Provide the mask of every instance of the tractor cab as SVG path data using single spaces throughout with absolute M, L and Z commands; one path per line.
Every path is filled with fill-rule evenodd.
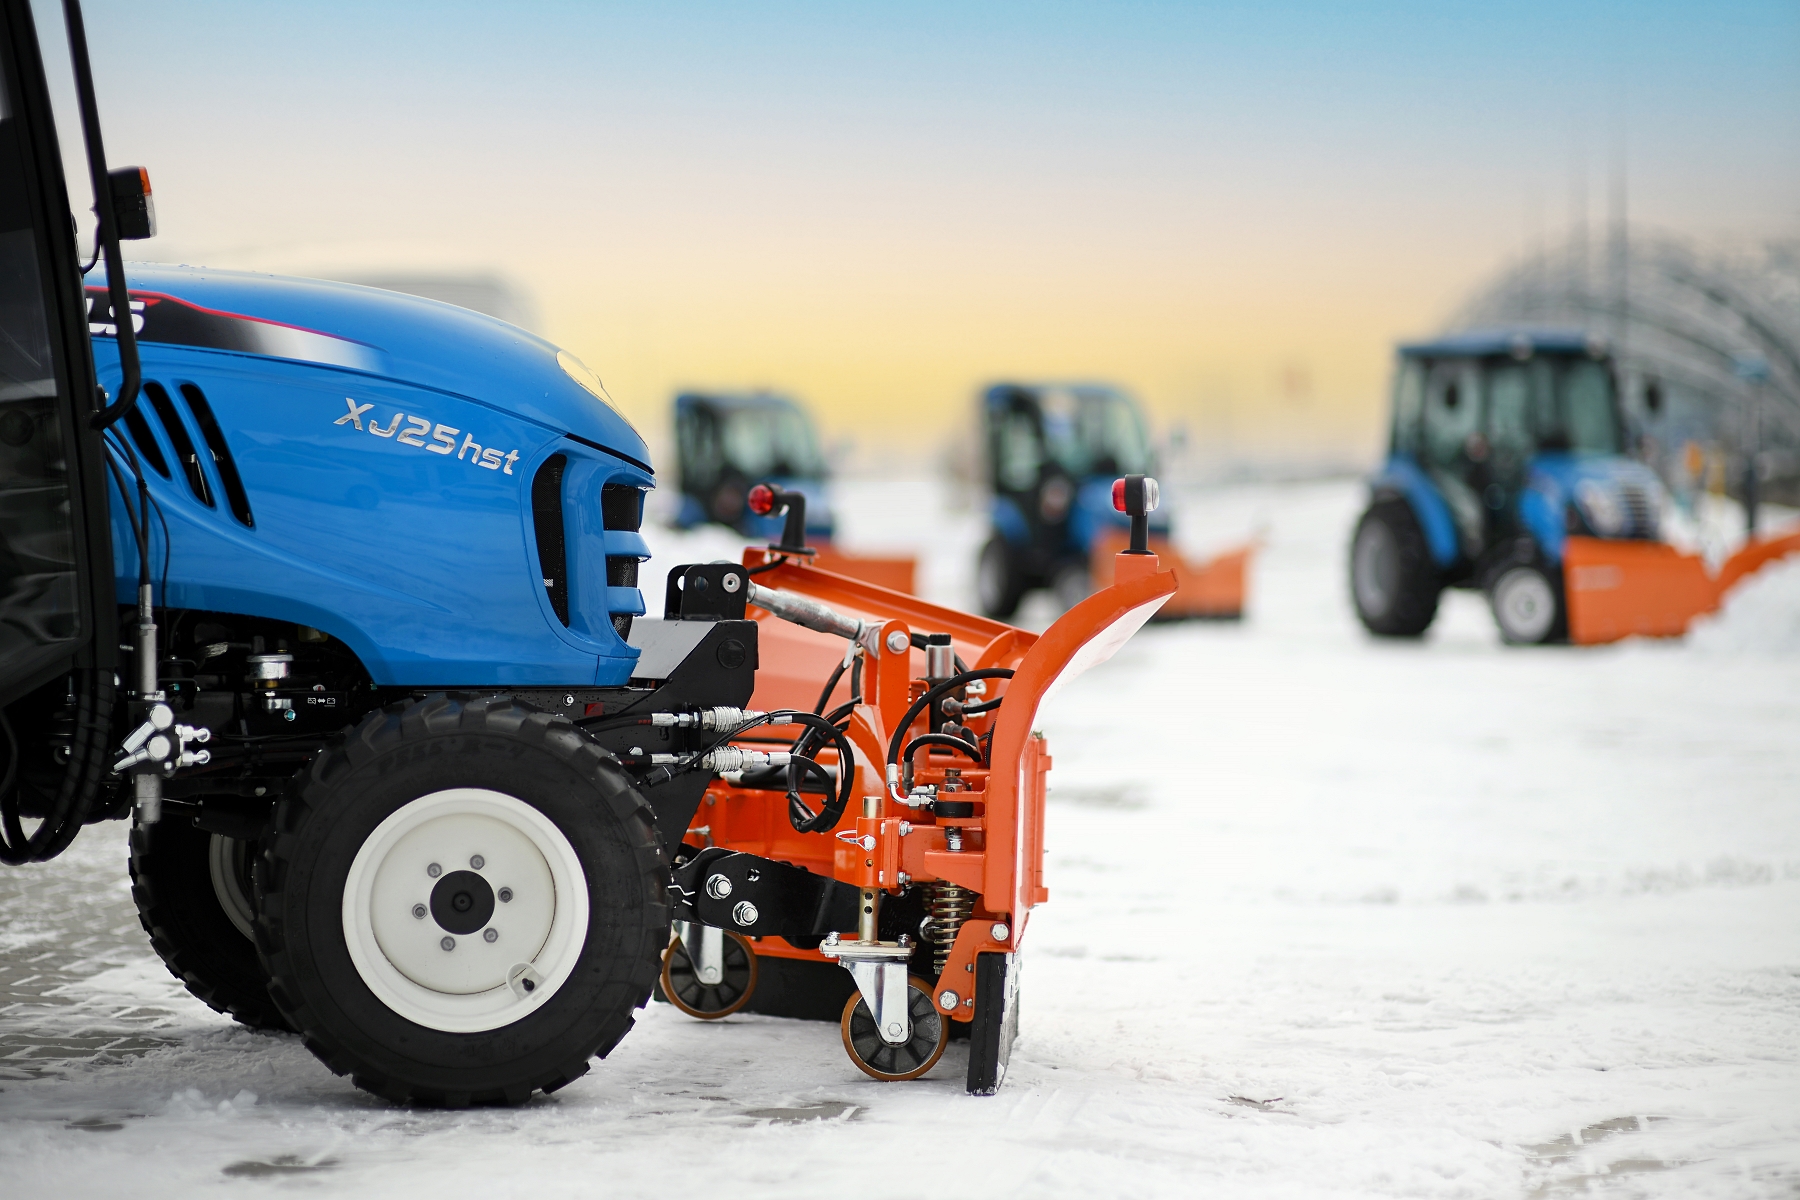
M 746 504 L 750 487 L 762 481 L 807 498 L 807 533 L 814 538 L 829 539 L 834 526 L 825 486 L 829 471 L 809 415 L 791 399 L 768 391 L 743 394 L 685 393 L 675 398 L 679 503 L 675 524 L 683 530 L 710 522 L 727 526 L 748 537 L 773 541 L 783 533 L 781 517 L 755 514 Z
M 1503 636 L 1516 643 L 1555 640 L 1567 632 L 1561 579 L 1564 544 L 1570 534 L 1606 539 L 1654 540 L 1658 535 L 1659 484 L 1649 467 L 1629 459 L 1614 367 L 1603 342 L 1571 331 L 1510 331 L 1464 334 L 1401 347 L 1394 389 L 1390 452 L 1372 485 L 1372 501 L 1358 528 L 1352 554 L 1352 590 L 1359 616 L 1372 633 L 1415 637 L 1430 625 L 1443 586 L 1473 587 L 1489 593 Z
M 1125 392 L 1103 385 L 998 385 L 987 388 L 982 401 L 986 475 L 991 487 L 992 534 L 982 552 L 977 577 L 980 604 L 988 614 L 1004 618 L 1014 612 L 1025 593 L 1036 588 L 1053 588 L 1066 603 L 1081 598 L 1090 586 L 1089 560 L 1093 547 L 1105 534 L 1126 528 L 1127 519 L 1112 503 L 1113 480 L 1122 475 L 1154 473 L 1154 456 L 1144 420 L 1135 402 Z M 1160 511 L 1151 515 L 1151 535 L 1167 538 L 1168 516 Z

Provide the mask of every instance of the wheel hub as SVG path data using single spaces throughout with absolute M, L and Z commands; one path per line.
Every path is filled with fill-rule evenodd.
M 389 816 L 365 841 L 347 877 L 343 905 L 346 937 L 359 973 L 380 999 L 399 1014 L 428 1027 L 450 1031 L 475 1031 L 511 1023 L 544 1003 L 565 980 L 587 934 L 586 884 L 577 856 L 561 832 L 537 810 L 511 796 L 480 789 L 452 789 L 416 799 Z

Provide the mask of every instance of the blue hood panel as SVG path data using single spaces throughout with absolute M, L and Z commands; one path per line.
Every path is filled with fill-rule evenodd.
M 130 276 L 145 382 L 136 411 L 112 435 L 139 456 L 154 505 L 150 556 L 159 605 L 288 620 L 325 631 L 351 647 L 379 685 L 419 687 L 618 685 L 629 679 L 638 654 L 617 633 L 623 618 L 646 609 L 637 588 L 615 585 L 608 562 L 649 556 L 639 532 L 605 527 L 620 490 L 653 488 L 644 445 L 625 420 L 560 367 L 555 347 L 521 330 L 453 306 L 347 285 L 174 268 L 134 268 Z M 561 456 L 562 561 L 540 562 L 532 481 L 552 456 Z M 112 514 L 118 599 L 133 602 L 138 572 L 135 541 L 115 484 Z M 102 385 L 116 392 L 121 373 L 107 305 L 90 302 L 96 364 Z M 550 588 L 567 601 L 558 613 Z
M 484 314 L 428 299 L 349 284 L 201 268 L 133 264 L 127 271 L 140 341 L 314 363 L 399 380 L 461 396 L 591 442 L 647 469 L 650 455 L 642 438 L 622 415 L 574 380 L 558 363 L 559 348 L 537 336 Z M 104 270 L 88 276 L 88 293 L 97 318 L 91 329 L 99 337 L 113 333 L 104 300 Z

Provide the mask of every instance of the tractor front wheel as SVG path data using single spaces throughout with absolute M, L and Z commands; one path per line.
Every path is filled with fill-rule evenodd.
M 977 564 L 976 580 L 977 600 L 984 614 L 994 619 L 1005 620 L 1014 615 L 1026 589 L 1024 575 L 1009 544 L 1003 536 L 996 534 L 982 547 Z
M 650 994 L 668 936 L 667 871 L 652 811 L 614 759 L 567 720 L 506 699 L 436 696 L 378 711 L 314 760 L 279 806 L 259 872 L 259 945 L 277 1005 L 326 1065 L 366 1089 L 396 1101 L 458 1107 L 474 1103 L 517 1103 L 570 1082 L 621 1039 Z
M 1352 541 L 1350 572 L 1352 598 L 1359 619 L 1372 634 L 1389 637 L 1420 637 L 1434 620 L 1442 588 L 1438 572 L 1432 562 L 1424 535 L 1410 507 L 1401 499 L 1384 499 L 1369 507 L 1358 523 Z
M 1559 640 L 1566 637 L 1567 622 L 1561 587 L 1556 579 L 1538 564 L 1512 566 L 1499 573 L 1489 590 L 1490 605 L 1503 639 L 1510 644 L 1533 645 Z

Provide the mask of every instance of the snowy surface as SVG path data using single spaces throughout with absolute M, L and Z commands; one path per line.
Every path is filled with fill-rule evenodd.
M 394 1109 L 328 1074 L 293 1037 L 246 1033 L 187 997 L 148 951 L 129 908 L 121 827 L 94 828 L 57 864 L 0 873 L 0 1175 L 6 1196 L 330 1194 L 334 1196 L 1218 1196 L 1222 1197 L 1795 1196 L 1800 1174 L 1800 565 L 1770 570 L 1685 642 L 1535 650 L 1502 648 L 1479 598 L 1452 594 L 1430 638 L 1414 646 L 1371 643 L 1350 617 L 1341 564 L 1359 489 L 1336 483 L 1197 492 L 1184 498 L 1183 538 L 1197 550 L 1260 534 L 1251 617 L 1241 625 L 1156 626 L 1060 695 L 1043 719 L 1054 756 L 1048 903 L 1028 929 L 1021 1037 L 999 1096 L 966 1097 L 960 1044 L 925 1081 L 881 1086 L 851 1068 L 833 1027 L 747 1016 L 705 1025 L 653 1004 L 613 1055 L 567 1089 L 519 1109 L 450 1113 Z M 964 600 L 980 521 L 925 484 L 845 489 L 845 542 L 885 550 L 908 546 L 907 525 L 931 517 L 924 588 L 937 599 Z M 659 535 L 660 565 L 730 555 L 730 538 Z

